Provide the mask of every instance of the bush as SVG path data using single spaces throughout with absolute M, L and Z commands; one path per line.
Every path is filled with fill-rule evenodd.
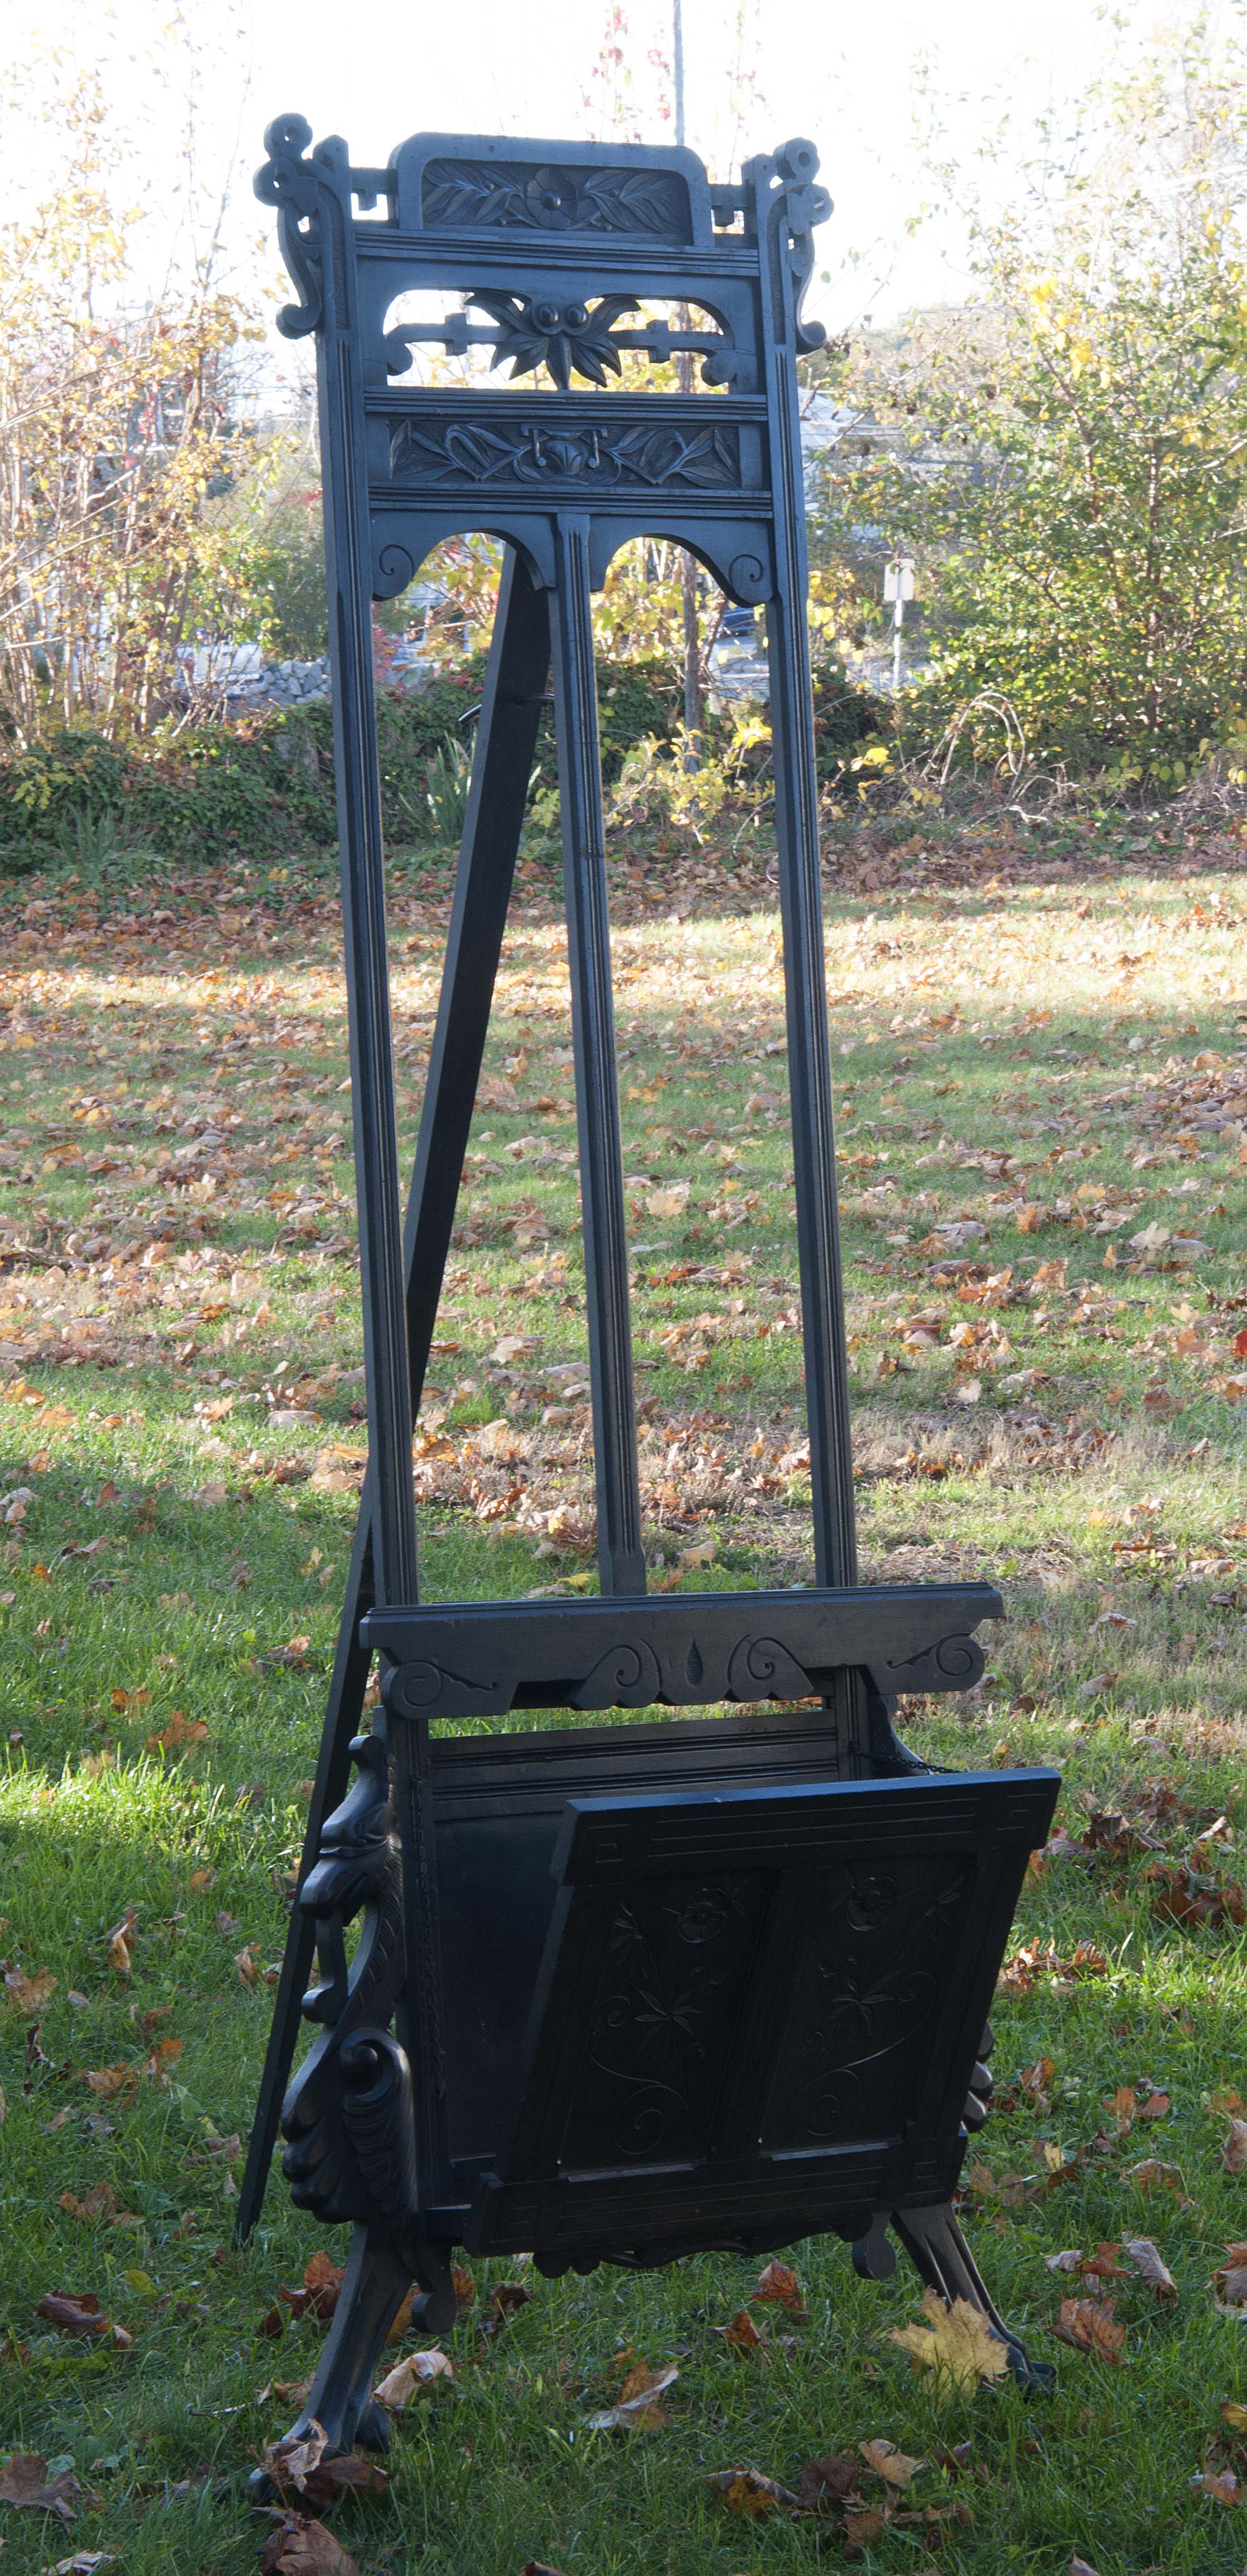
M 0 871 L 12 873 L 65 860 L 82 841 L 84 819 L 114 818 L 114 849 L 158 850 L 179 869 L 209 864 L 223 854 L 242 854 L 261 866 L 336 846 L 331 706 L 320 701 L 231 723 L 189 728 L 169 741 L 108 742 L 86 729 L 59 733 L 47 745 L 0 761 Z M 413 696 L 383 690 L 377 694 L 377 727 L 384 830 L 392 848 L 453 836 L 461 798 L 446 792 L 473 740 L 464 718 L 481 698 L 486 661 L 482 653 Z M 629 749 L 642 738 L 673 742 L 681 714 L 681 687 L 665 663 L 602 664 L 599 677 L 603 770 L 609 787 L 618 777 Z M 547 792 L 557 784 L 553 729 L 549 711 L 542 718 L 535 775 L 538 788 Z

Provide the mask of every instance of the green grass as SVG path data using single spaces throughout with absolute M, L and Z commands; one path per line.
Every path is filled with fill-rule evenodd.
M 292 2409 L 261 2389 L 308 2375 L 321 2332 L 305 2317 L 274 2344 L 255 2330 L 321 2240 L 274 2185 L 255 2243 L 231 2249 L 232 2203 L 286 1920 L 364 1449 L 341 993 L 334 919 L 323 897 L 254 901 L 220 878 L 159 920 L 100 915 L 89 892 L 6 914 L 0 1242 L 0 1601 L 4 1952 L 11 1978 L 57 1979 L 40 2003 L 15 1981 L 0 2015 L 4 2245 L 0 2444 L 69 2460 L 100 2499 L 72 2528 L 0 2507 L 6 2576 L 85 2547 L 116 2550 L 127 2575 L 230 2576 L 258 2559 L 244 2474 Z M 1205 1878 L 1242 1876 L 1242 1631 L 1247 1592 L 1241 1331 L 1247 1056 L 1239 1011 L 1244 879 L 1164 848 L 1111 875 L 993 859 L 1004 877 L 911 864 L 904 884 L 864 895 L 830 887 L 828 937 L 863 1562 L 871 1577 L 988 1573 L 1009 1603 L 978 1693 L 905 1712 L 919 1749 L 948 1764 L 1057 1760 L 1068 1836 L 1162 1780 L 1187 1806 L 1162 1826 L 1171 1864 L 1224 1814 Z M 746 2301 L 757 2270 L 726 2258 L 548 2284 L 484 2345 L 478 2323 L 504 2267 L 479 2267 L 476 2309 L 451 2341 L 457 2379 L 402 2420 L 386 2497 L 343 2506 L 334 2525 L 363 2572 L 514 2576 L 533 2558 L 577 2576 L 754 2576 L 841 2560 L 816 2523 L 734 2521 L 703 2480 L 741 2463 L 791 2484 L 804 2460 L 880 2436 L 929 2461 L 906 2502 L 970 2505 L 972 2521 L 890 2529 L 857 2563 L 890 2576 L 1063 2576 L 1075 2552 L 1104 2576 L 1235 2576 L 1247 2556 L 1242 2516 L 1192 2483 L 1235 2455 L 1219 2401 L 1247 2397 L 1247 2340 L 1214 2310 L 1208 2275 L 1247 2224 L 1247 2182 L 1222 2170 L 1218 2090 L 1246 2088 L 1243 1931 L 1162 1920 L 1148 1858 L 1069 1852 L 1027 1882 L 1017 1941 L 1097 1946 L 1105 1971 L 1002 1998 L 994 2066 L 1007 2098 L 972 2155 L 968 2226 L 999 2302 L 1059 2372 L 1046 2402 L 1001 2389 L 939 2405 L 887 2335 L 918 2312 L 912 2275 L 864 2286 L 834 2242 L 796 2249 L 808 2317 L 745 2359 L 714 2334 Z M 651 1579 L 698 1587 L 811 1577 L 776 920 L 765 897 L 658 863 L 621 874 L 615 968 Z M 423 1577 L 428 1598 L 594 1584 L 564 947 L 550 905 L 538 897 L 510 937 L 423 1429 Z M 1176 2304 L 1117 2282 L 1122 2365 L 1103 2365 L 1049 2337 L 1063 2293 L 1045 2253 L 1152 2234 L 1178 2281 Z M 396 997 L 405 1151 L 411 1147 L 446 904 L 435 870 L 395 900 Z M 618 2387 L 622 2351 L 681 2366 L 662 2430 L 602 2436 L 585 2421 Z M 93 2292 L 134 2344 L 80 2344 L 37 2317 L 44 2292 Z M 1122 2139 L 1101 2103 L 1125 2085 L 1160 2088 L 1172 2106 Z M 1149 2156 L 1181 2169 L 1181 2191 L 1144 2192 L 1129 2169 Z M 123 2226 L 61 2206 L 106 2184 Z M 134 1909 L 129 1968 L 108 1962 L 108 1935 Z M 972 2467 L 954 2484 L 935 2454 L 968 2439 Z M 1018 2080 L 1047 2057 L 1042 2104 Z

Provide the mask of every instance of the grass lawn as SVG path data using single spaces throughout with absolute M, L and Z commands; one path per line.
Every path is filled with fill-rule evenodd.
M 1244 1724 L 1247 1066 L 1241 970 L 1247 887 L 1236 842 L 1195 848 L 1144 827 L 1041 862 L 997 832 L 829 880 L 828 937 L 863 1562 L 870 1578 L 990 1575 L 1009 1605 L 972 1698 L 902 1708 L 916 1748 L 954 1766 L 1055 1760 L 1066 1776 L 1055 1842 L 1032 1869 L 996 2023 L 997 2110 L 967 2162 L 966 2223 L 999 2302 L 1058 2373 L 1046 2401 L 1000 2386 L 946 2395 L 889 2337 L 920 2313 L 914 2276 L 863 2286 L 832 2239 L 794 2249 L 805 2314 L 750 2300 L 758 2270 L 726 2257 L 550 2284 L 512 2267 L 527 2302 L 493 2302 L 506 2267 L 481 2265 L 443 2377 L 398 2423 L 384 2493 L 344 2500 L 332 2526 L 362 2576 L 517 2576 L 532 2561 L 574 2576 L 758 2576 L 849 2561 L 882 2576 L 1064 2576 L 1075 2557 L 1103 2576 L 1239 2576 L 1247 2543 L 1247 2338 L 1210 2283 L 1247 2227 L 1235 2118 L 1247 2115 Z M 3 1655 L 0 2452 L 39 2453 L 75 2520 L 0 2502 L 6 2576 L 102 2550 L 126 2576 L 228 2576 L 256 2565 L 267 2531 L 244 2502 L 245 2473 L 291 2417 L 324 2329 L 281 2299 L 325 2240 L 273 2186 L 256 2241 L 236 2254 L 230 2227 L 315 1750 L 364 1451 L 342 988 L 327 888 L 219 874 L 128 915 L 74 884 L 13 889 L 1 909 L 0 1627 Z M 642 1480 L 652 1583 L 705 1588 L 811 1577 L 778 934 L 762 856 L 751 876 L 621 867 L 615 932 L 620 1073 L 634 1260 Z M 417 1458 L 426 1596 L 592 1588 L 592 1501 L 564 941 L 538 873 L 509 940 Z M 400 879 L 392 915 L 404 1147 L 411 1148 L 447 904 L 445 871 Z M 866 2464 L 849 2514 L 735 2516 L 707 2479 L 746 2465 L 794 2490 L 804 2463 L 874 2441 L 925 2463 L 903 2487 Z M 592 2430 L 639 2360 L 680 2372 L 648 2429 Z M 1175 2293 L 1152 2289 L 1126 2252 L 1052 2273 L 1044 2259 L 1148 2238 Z M 47 2295 L 97 2299 L 109 2332 L 72 2333 L 40 2308 Z M 721 2332 L 746 2308 L 763 2340 Z

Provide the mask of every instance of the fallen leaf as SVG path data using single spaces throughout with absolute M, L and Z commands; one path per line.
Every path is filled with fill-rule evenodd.
M 860 2502 L 861 2465 L 856 2454 L 849 2452 L 810 2460 L 803 2465 L 797 2480 L 797 2499 L 802 2511 L 818 2513 L 838 2508 L 851 2500 Z
M 1221 2161 L 1224 2170 L 1231 2175 L 1241 2174 L 1247 2166 L 1247 2119 L 1232 2117 L 1222 2146 Z
M 117 2553 L 101 2551 L 81 2550 L 55 2563 L 49 2576 L 96 2576 L 97 2569 L 117 2563 Z
M 494 2336 L 503 2329 L 512 2314 L 531 2299 L 532 2293 L 521 2284 L 507 2282 L 499 2285 L 492 2292 L 489 2309 L 481 2324 L 481 2334 L 486 2337 Z
M 666 2412 L 657 2401 L 679 2376 L 678 2364 L 670 2363 L 656 2372 L 641 2360 L 627 2375 L 616 2404 L 587 2418 L 590 2429 L 601 2431 L 616 2429 L 659 2430 L 667 2421 Z
M 1204 2472 L 1197 2482 L 1206 2494 L 1226 2506 L 1236 2506 L 1240 2501 L 1244 2491 L 1234 2471 L 1226 2469 L 1218 2472 Z
M 188 1718 L 184 1710 L 174 1709 L 162 1731 L 147 1736 L 146 1745 L 148 1751 L 172 1751 L 198 1745 L 211 1739 L 207 1722 L 200 1718 Z
M 448 2356 L 435 2347 L 410 2354 L 390 2371 L 373 2392 L 375 2400 L 392 2413 L 400 2413 L 412 2398 L 422 2396 L 434 2388 L 440 2378 L 454 2380 L 453 2366 Z
M 1226 2400 L 1221 2403 L 1220 2412 L 1223 2419 L 1232 2430 L 1241 2433 L 1247 2432 L 1247 2405 L 1231 2400 Z
M 884 2535 L 889 2518 L 888 2512 L 868 2507 L 858 2511 L 846 2511 L 844 2522 L 844 2547 L 846 2556 L 856 2557 Z
M 304 2433 L 289 2433 L 275 2444 L 265 2444 L 261 2465 L 282 2498 L 290 2487 L 319 2505 L 330 2506 L 346 2491 L 384 2492 L 388 2486 L 388 2475 L 354 2451 L 330 2451 L 323 2427 L 313 2418 Z
M 313 2254 L 305 2268 L 303 2283 L 313 2313 L 321 2324 L 328 2324 L 334 2315 L 345 2276 L 345 2267 L 337 2266 L 323 2249 Z
M 1081 2557 L 1075 2556 L 1070 2561 L 1068 2576 L 1098 2576 L 1098 2571 Z
M 1169 2190 L 1185 2205 L 1185 2186 L 1180 2169 L 1173 2165 L 1164 2163 L 1154 2158 L 1148 2158 L 1127 2169 L 1125 2178 L 1134 2182 L 1140 2190 L 1147 2191 L 1159 2189 Z
M 792 2513 L 799 2510 L 798 2498 L 788 2489 L 753 2469 L 743 2466 L 708 2475 L 705 2482 L 733 2514 L 741 2518 L 755 2520 L 765 2519 L 775 2512 Z
M 101 2311 L 99 2301 L 94 2294 L 73 2295 L 48 2292 L 40 2299 L 36 2313 L 62 2330 L 83 2339 L 97 2338 L 114 2334 L 112 2323 Z
M 890 2339 L 910 2354 L 914 2367 L 930 2369 L 950 2387 L 969 2391 L 981 2380 L 991 2382 L 1001 2377 L 1009 2367 L 1007 2348 L 992 2333 L 986 2316 L 968 2301 L 958 2297 L 948 2307 L 933 2289 L 926 2292 L 922 2304 L 928 2323 L 891 2331 Z
M 261 2576 L 358 2576 L 356 2562 L 345 2552 L 329 2529 L 319 2521 L 296 2513 L 281 2513 L 267 2540 L 261 2557 Z
M 1142 2237 L 1123 2241 L 1122 2251 L 1130 2260 L 1142 2279 L 1158 2298 L 1177 2301 L 1178 2293 L 1177 2284 L 1152 2239 Z
M 127 1908 L 125 1915 L 106 1936 L 106 1958 L 108 1967 L 119 1973 L 128 1975 L 132 1968 L 130 1944 L 134 1937 L 138 1918 L 137 1909 L 132 1906 Z
M 1067 2299 L 1062 2301 L 1057 2319 L 1050 2329 L 1054 2335 L 1071 2346 L 1115 2365 L 1120 2363 L 1126 2332 L 1125 2327 L 1114 2320 L 1114 2300 L 1086 2299 Z
M 1211 2275 L 1219 2313 L 1247 2319 L 1247 2242 L 1236 2241 L 1226 2245 L 1226 2262 Z
M 715 2327 L 712 2331 L 721 2338 L 728 2348 L 739 2353 L 744 2353 L 767 2346 L 767 2337 L 756 2328 L 746 2309 L 741 2309 L 728 2325 Z
M 40 2010 L 58 1986 L 59 1979 L 49 1971 L 40 1971 L 32 1978 L 17 1966 L 6 1970 L 4 1977 L 4 1999 L 16 2009 L 24 2012 Z
M 14 2452 L 0 2469 L 0 2501 L 20 2508 L 54 2513 L 63 2523 L 70 2524 L 74 2518 L 73 2508 L 79 2501 L 91 2506 L 99 2500 L 84 2488 L 71 2469 L 60 2470 L 50 2481 L 47 2477 L 47 2462 L 45 2456 Z
M 859 2444 L 858 2449 L 867 2466 L 891 2485 L 903 2490 L 926 2463 L 920 2459 L 908 2457 L 888 2441 L 876 2438 Z
M 784 2307 L 796 2318 L 804 2318 L 805 2312 L 800 2282 L 795 2270 L 779 2261 L 771 2261 L 762 2269 L 751 2297 L 756 2301 L 776 2303 Z

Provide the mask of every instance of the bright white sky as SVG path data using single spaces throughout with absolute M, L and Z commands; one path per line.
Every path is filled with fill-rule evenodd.
M 605 131 L 584 102 L 608 13 L 607 0 L 254 0 L 181 0 L 182 44 L 169 40 L 170 0 L 0 0 L 0 32 L 11 64 L 41 40 L 102 69 L 120 126 L 138 139 L 132 191 L 147 213 L 135 246 L 154 280 L 167 264 L 192 58 L 199 178 L 231 189 L 226 224 L 230 268 L 271 306 L 279 294 L 271 218 L 249 193 L 264 125 L 277 112 L 301 111 L 317 133 L 343 133 L 357 162 L 384 162 L 397 141 L 421 128 L 552 136 Z M 815 139 L 837 211 L 822 237 L 829 281 L 811 305 L 834 331 L 869 313 L 877 320 L 963 291 L 955 224 L 927 195 L 914 137 L 924 57 L 954 139 L 967 155 L 998 125 L 1006 98 L 1022 120 L 1077 95 L 1091 74 L 1156 26 L 1160 0 L 1124 0 L 1112 17 L 1083 0 L 944 0 L 893 0 L 865 9 L 855 0 L 745 0 L 753 73 L 739 128 L 731 102 L 737 0 L 684 0 L 688 139 L 724 177 L 728 161 L 802 133 Z M 663 77 L 650 66 L 653 49 L 670 56 L 670 0 L 625 0 L 638 127 L 646 137 L 670 138 L 653 113 Z M 5 152 L 7 172 L 31 171 L 41 191 L 50 177 L 45 136 L 33 128 Z

